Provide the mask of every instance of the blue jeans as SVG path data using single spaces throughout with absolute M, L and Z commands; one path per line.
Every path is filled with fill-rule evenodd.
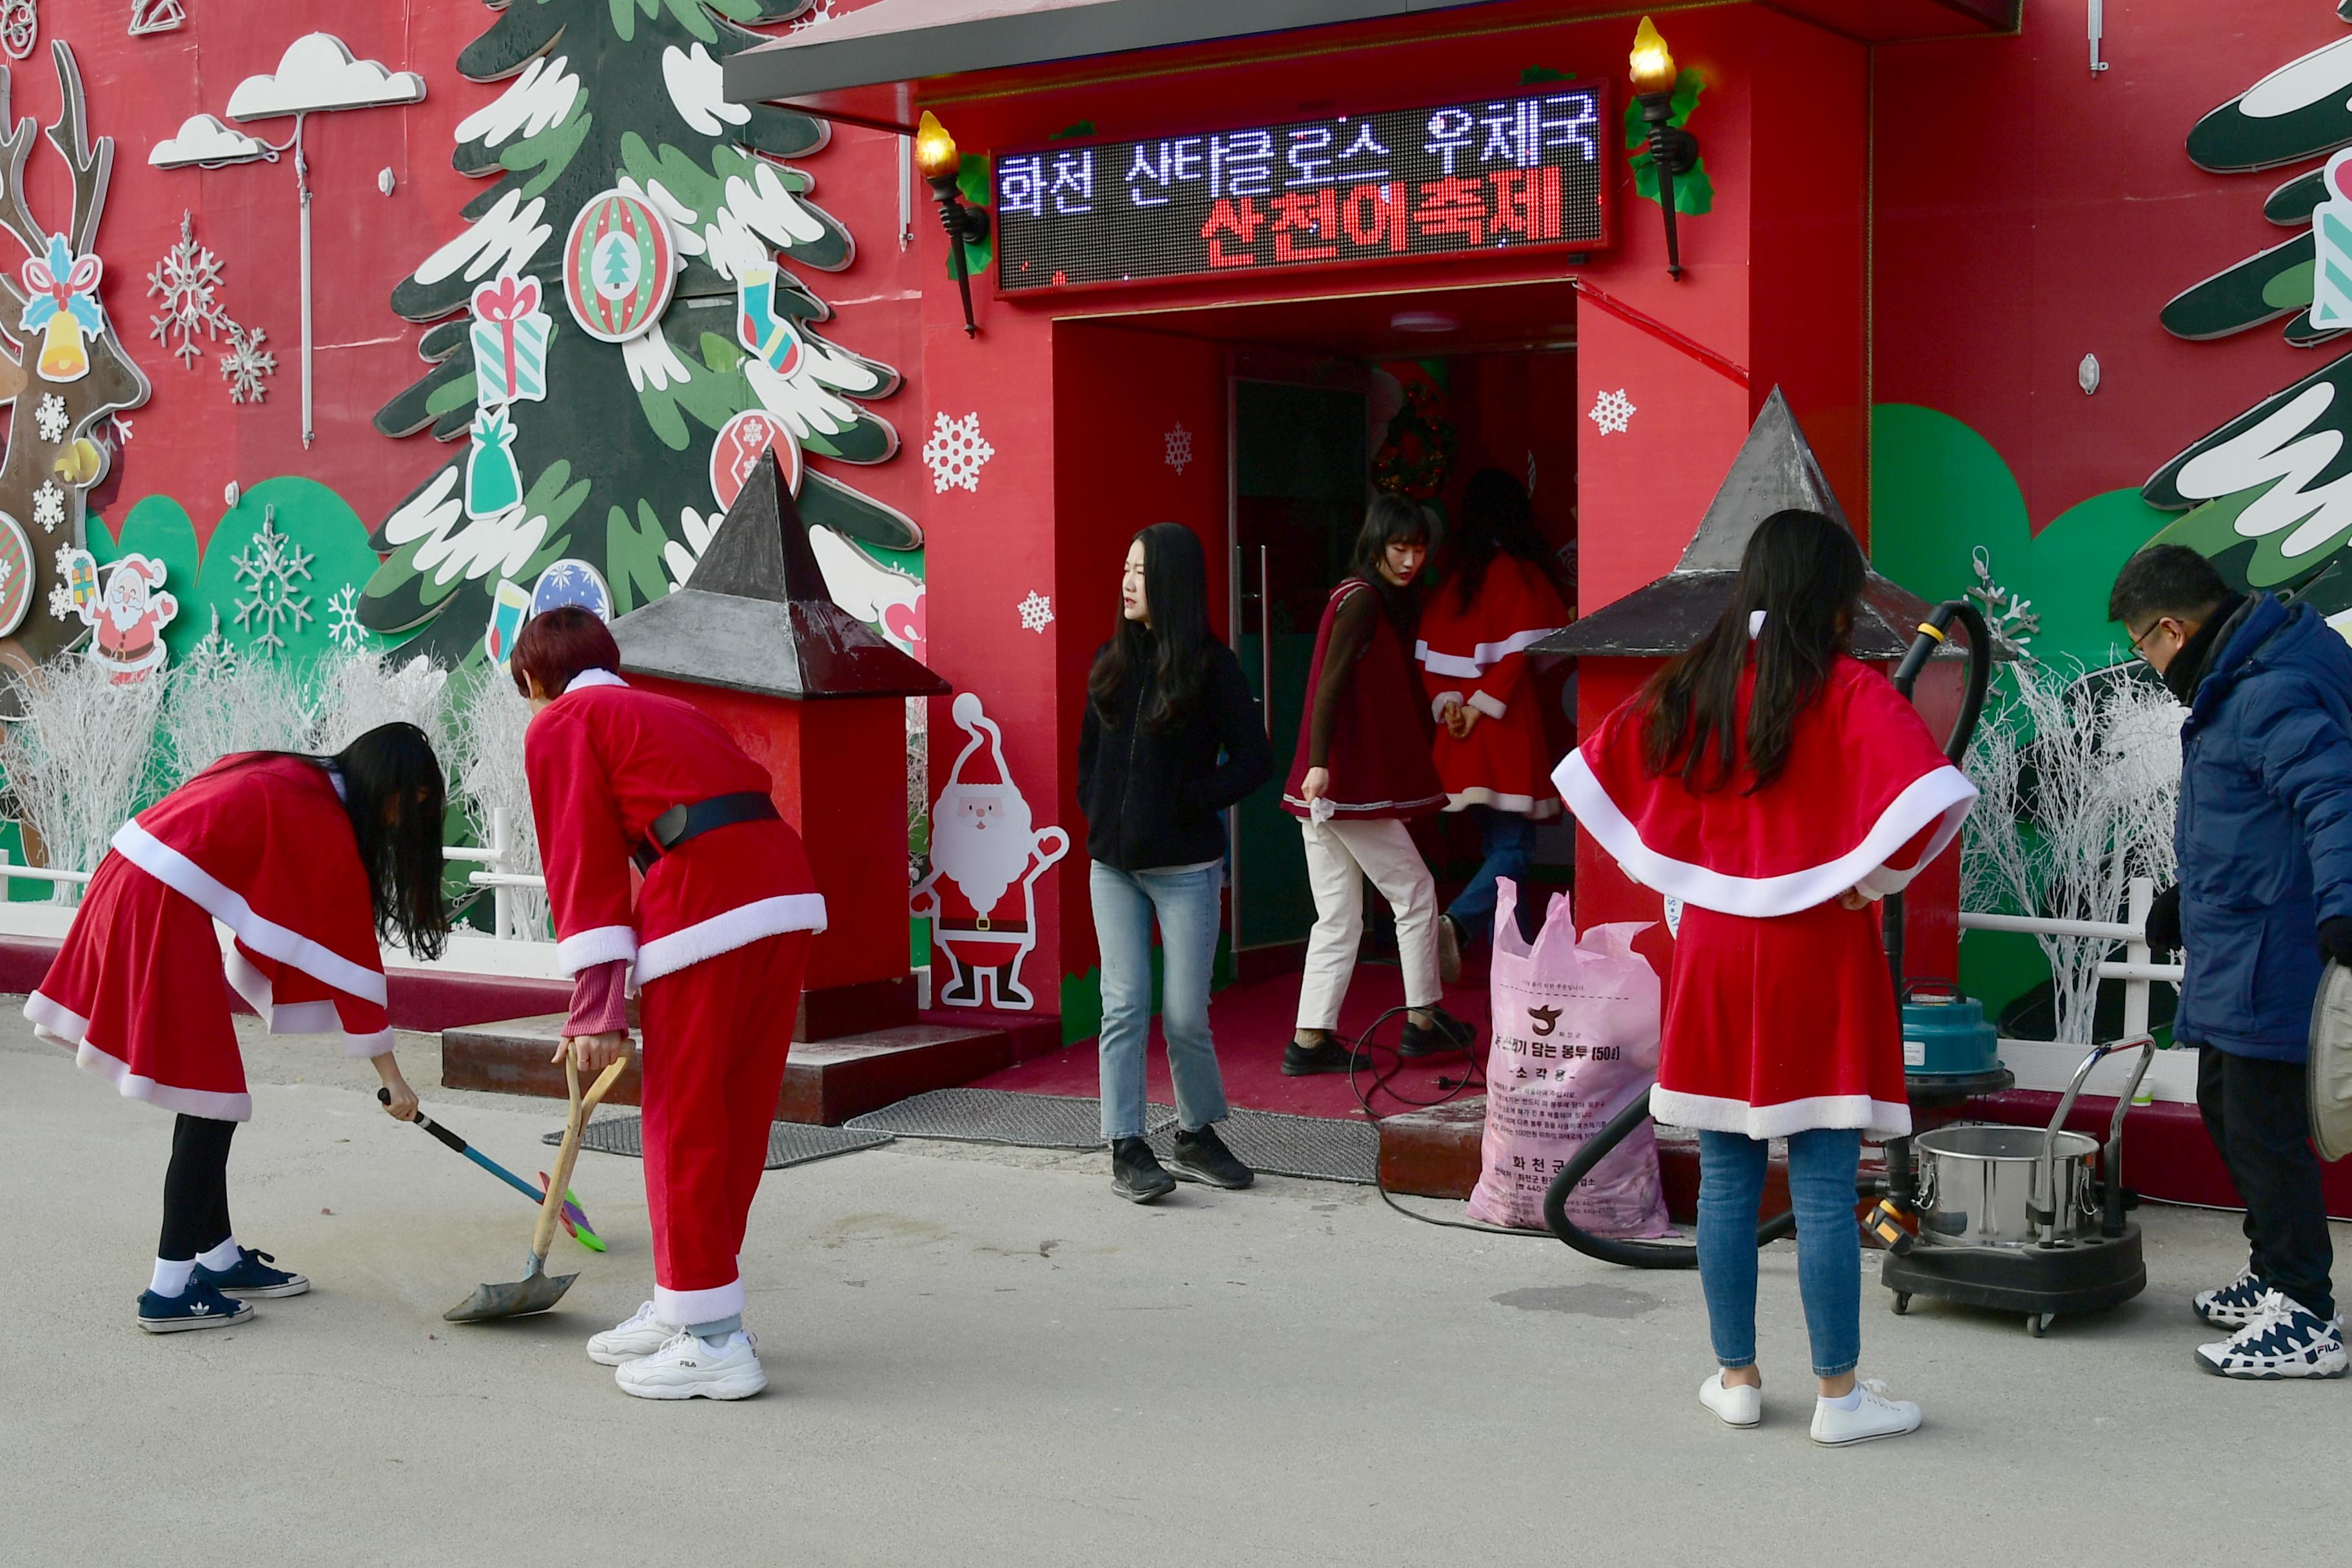
M 1195 869 L 1125 872 L 1095 861 L 1091 867 L 1090 888 L 1100 959 L 1102 1025 L 1098 1044 L 1102 1134 L 1107 1142 L 1146 1134 L 1146 1058 L 1153 989 L 1151 933 L 1155 911 L 1160 926 L 1162 952 L 1161 1016 L 1181 1126 L 1192 1131 L 1226 1118 L 1229 1110 L 1210 1031 L 1208 1010 L 1212 968 L 1219 933 L 1223 864 Z
M 1537 832 L 1533 822 L 1524 815 L 1475 805 L 1468 809 L 1479 826 L 1483 861 L 1464 889 L 1446 910 L 1465 945 L 1492 938 L 1497 900 L 1496 879 L 1507 876 L 1524 890 Z
M 1797 1132 L 1787 1138 L 1789 1184 L 1798 1224 L 1799 1280 L 1816 1377 L 1834 1377 L 1853 1370 L 1860 1357 L 1860 1236 L 1854 1213 L 1861 1134 L 1853 1129 L 1823 1129 Z M 1699 1133 L 1702 1176 L 1696 1237 L 1699 1267 L 1716 1357 L 1725 1369 L 1747 1368 L 1756 1361 L 1755 1310 L 1759 1268 L 1755 1235 L 1767 1170 L 1769 1143 L 1738 1134 L 1702 1130 Z

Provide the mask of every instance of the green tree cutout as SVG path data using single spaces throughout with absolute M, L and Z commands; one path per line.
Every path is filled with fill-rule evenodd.
M 392 295 L 398 314 L 428 326 L 419 348 L 431 369 L 376 416 L 384 435 L 466 438 L 478 403 L 467 307 L 474 287 L 508 270 L 537 278 L 554 326 L 547 353 L 547 399 L 509 405 L 523 505 L 481 520 L 464 510 L 465 447 L 432 473 L 375 530 L 373 546 L 387 556 L 361 599 L 365 625 L 383 634 L 414 631 L 416 647 L 451 665 L 477 658 L 500 580 L 529 585 L 555 559 L 580 558 L 604 573 L 622 614 L 671 591 L 668 546 L 692 554 L 687 521 L 717 511 L 708 472 L 712 438 L 735 414 L 763 407 L 782 420 L 809 455 L 851 464 L 882 463 L 898 451 L 896 430 L 863 405 L 898 390 L 897 372 L 824 341 L 810 329 L 832 312 L 789 268 L 839 270 L 854 257 L 851 236 L 809 197 L 812 177 L 786 162 L 822 151 L 828 129 L 815 119 L 767 105 L 727 105 L 719 90 L 720 62 L 762 38 L 744 26 L 791 21 L 808 0 L 486 0 L 496 18 L 459 56 L 458 70 L 473 81 L 513 79 L 502 99 L 462 122 L 454 166 L 492 183 L 462 210 L 471 227 L 422 262 Z M 604 342 L 577 329 L 563 300 L 564 238 L 582 206 L 615 187 L 658 205 L 684 262 L 668 310 L 649 334 L 624 346 Z M 812 466 L 799 500 L 803 517 L 870 546 L 907 551 L 921 542 L 910 520 Z M 768 309 L 798 335 L 803 350 L 795 373 L 783 377 L 738 345 L 739 277 L 781 259 Z
M 2352 354 L 2335 359 L 2204 436 L 2157 471 L 2141 489 L 2150 506 L 2185 514 L 2158 536 L 2206 552 L 2241 589 L 2305 591 L 2331 613 L 2352 606 L 2352 574 L 2336 567 L 2352 529 Z M 2189 156 L 2200 167 L 2216 173 L 2252 172 L 2317 160 L 2352 142 L 2352 36 L 2293 60 L 2199 121 L 2187 139 Z M 2314 347 L 2342 334 L 2314 326 L 2309 314 L 2316 258 L 2310 219 L 2325 195 L 2320 166 L 2298 173 L 2273 190 L 2262 208 L 2271 224 L 2300 231 L 2183 291 L 2164 307 L 2159 320 L 2174 335 L 2200 341 L 2233 335 L 2284 318 L 2287 343 Z M 2352 22 L 2352 0 L 2339 0 L 2337 16 Z

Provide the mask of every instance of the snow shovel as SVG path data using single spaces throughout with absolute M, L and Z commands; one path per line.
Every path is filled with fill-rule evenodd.
M 560 1300 L 578 1275 L 550 1276 L 544 1268 L 565 1192 L 578 1154 L 584 1125 L 590 1114 L 626 1068 L 629 1058 L 625 1052 L 599 1075 L 583 1097 L 575 1067 L 567 1055 L 565 1064 L 570 1110 L 555 1168 L 541 1205 L 523 1279 L 514 1283 L 479 1285 L 467 1300 L 445 1313 L 446 1321 L 459 1322 L 480 1321 L 530 1314 L 549 1310 Z

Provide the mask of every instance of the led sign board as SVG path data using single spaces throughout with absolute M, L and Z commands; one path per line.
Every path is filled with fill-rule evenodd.
M 1604 101 L 1597 88 L 1558 88 L 1517 96 L 1154 140 L 1076 144 L 998 155 L 993 165 L 998 287 L 1007 293 L 1044 289 L 1538 247 L 1591 248 L 1608 237 L 1603 186 Z

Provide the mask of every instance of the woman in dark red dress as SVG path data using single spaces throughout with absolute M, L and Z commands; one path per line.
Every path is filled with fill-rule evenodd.
M 230 1010 L 232 987 L 275 1033 L 341 1034 L 346 1055 L 372 1059 L 398 1120 L 414 1116 L 417 1101 L 395 1063 L 379 939 L 398 939 L 423 958 L 437 956 L 447 927 L 441 895 L 444 778 L 426 737 L 411 724 L 392 724 L 372 731 L 332 757 L 255 752 L 223 759 L 123 826 L 93 876 L 61 950 L 24 1010 L 40 1037 L 76 1049 L 80 1065 L 114 1083 L 121 1094 L 177 1113 L 157 1262 L 137 1310 L 140 1326 L 154 1333 L 224 1326 L 254 1315 L 243 1298 L 299 1295 L 309 1281 L 237 1241 L 230 1226 L 226 1172 L 233 1132 L 253 1111 Z M 225 959 L 215 921 L 236 939 Z
M 1296 1034 L 1281 1064 L 1286 1076 L 1345 1071 L 1364 1062 L 1334 1037 L 1362 933 L 1362 883 L 1369 879 L 1393 909 L 1409 1015 L 1400 1051 L 1419 1057 L 1463 1048 L 1470 1031 L 1441 1009 L 1436 889 L 1406 823 L 1442 809 L 1446 797 L 1430 757 L 1431 719 L 1412 658 L 1416 609 L 1411 588 L 1427 558 L 1429 526 L 1418 505 L 1385 492 L 1371 503 L 1356 547 L 1353 570 L 1331 593 L 1319 626 L 1307 679 L 1308 700 L 1282 804 L 1299 818 L 1318 915 L 1308 943 Z
M 1859 1351 L 1859 1237 L 1853 1212 L 1861 1140 L 1909 1131 L 1899 1025 L 1874 900 L 1902 889 L 1954 838 L 1978 794 L 1884 676 L 1847 652 L 1867 568 L 1844 526 L 1812 511 L 1785 510 L 1763 521 L 1749 542 L 1727 608 L 1713 629 L 1613 713 L 1554 776 L 1573 814 L 1629 876 L 1685 905 L 1668 981 L 1654 1116 L 1699 1131 L 1702 1169 L 1696 1248 L 1719 1371 L 1701 1387 L 1701 1403 L 1731 1426 L 1760 1420 L 1760 1380 L 1755 1366 L 1756 1221 L 1770 1140 L 1785 1138 L 1799 1236 L 1799 1278 L 1820 1389 L 1811 1431 L 1816 1442 L 1842 1444 L 1915 1430 L 1919 1409 L 1854 1381 Z

